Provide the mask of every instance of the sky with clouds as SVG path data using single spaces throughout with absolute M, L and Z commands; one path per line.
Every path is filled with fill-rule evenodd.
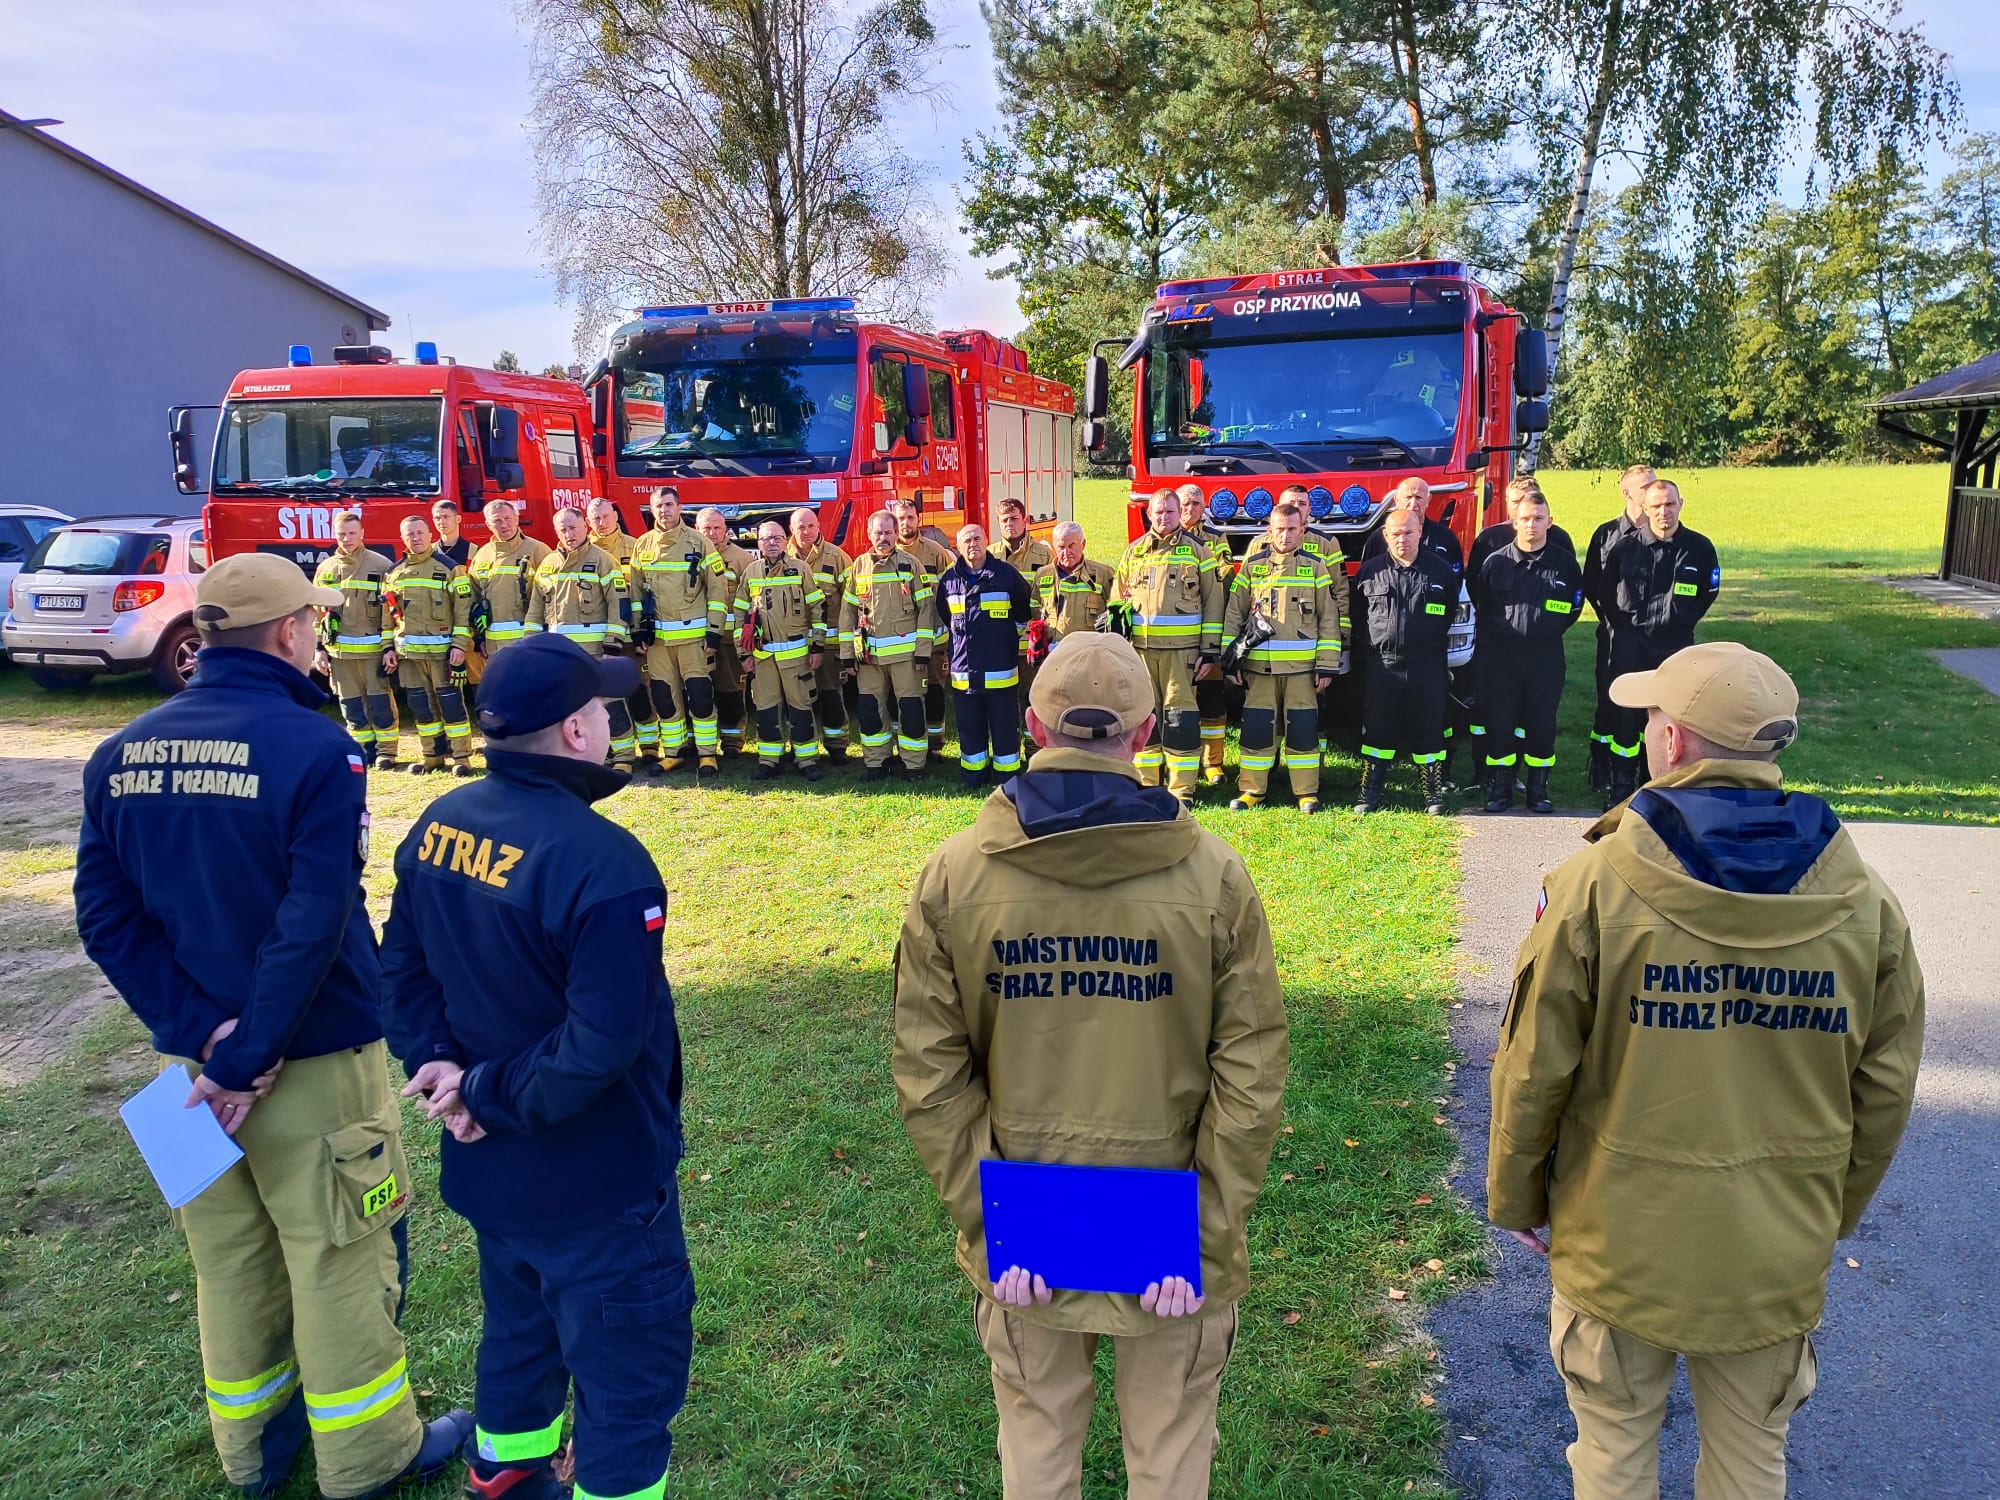
M 85 4 L 0 0 L 0 109 L 64 120 L 51 134 L 391 315 L 390 344 L 403 353 L 417 337 L 474 362 L 511 347 L 531 369 L 570 358 L 571 321 L 538 257 L 526 113 L 530 73 L 526 41 L 506 0 L 347 0 L 341 5 L 244 5 L 241 0 L 90 0 Z M 954 227 L 962 140 L 996 123 L 996 90 L 977 0 L 933 0 L 945 47 L 936 102 L 918 107 L 899 122 L 958 244 L 957 269 L 936 310 L 940 326 L 1019 327 L 1011 286 L 988 278 Z M 2000 130 L 2000 60 L 1991 52 L 1991 0 L 1908 0 L 1903 10 L 1954 58 L 1971 129 Z

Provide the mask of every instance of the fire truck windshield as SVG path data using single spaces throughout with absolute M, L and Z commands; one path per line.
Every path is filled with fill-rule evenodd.
M 1145 355 L 1146 449 L 1152 459 L 1217 453 L 1240 457 L 1249 469 L 1276 462 L 1285 472 L 1445 463 L 1456 432 L 1466 354 L 1462 330 L 1350 332 L 1333 336 L 1208 340 L 1203 330 L 1169 328 Z
M 385 399 L 341 398 L 229 402 L 223 413 L 217 433 L 213 485 L 217 491 L 249 489 L 280 490 L 326 489 L 346 493 L 430 493 L 439 489 L 439 459 L 443 402 L 432 398 Z
M 620 461 L 637 461 L 650 471 L 664 471 L 721 459 L 736 472 L 838 472 L 846 468 L 855 433 L 858 366 L 852 354 L 843 359 L 663 359 L 650 352 L 644 365 L 618 368 Z

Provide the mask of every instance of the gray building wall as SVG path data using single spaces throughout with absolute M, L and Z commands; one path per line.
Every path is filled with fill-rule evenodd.
M 161 514 L 198 512 L 202 497 L 180 495 L 172 480 L 166 416 L 170 404 L 218 403 L 231 378 L 243 368 L 284 365 L 290 343 L 311 344 L 318 362 L 330 360 L 333 344 L 370 342 L 368 309 L 340 298 L 22 130 L 0 131 L 0 202 L 9 206 L 7 231 L 0 234 L 0 502 L 45 504 L 78 516 L 157 508 Z M 213 413 L 197 413 L 202 479 L 206 482 Z

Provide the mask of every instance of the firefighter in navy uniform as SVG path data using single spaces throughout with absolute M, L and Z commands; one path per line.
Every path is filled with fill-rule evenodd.
M 759 555 L 745 567 L 730 613 L 744 635 L 738 647 L 748 646 L 759 764 L 752 780 L 767 781 L 779 775 L 789 728 L 795 761 L 804 780 L 819 781 L 821 749 L 814 710 L 818 673 L 826 647 L 824 603 L 811 565 L 788 552 L 786 527 L 771 519 L 758 527 Z
M 1554 811 L 1547 787 L 1555 760 L 1557 717 L 1565 676 L 1563 639 L 1582 609 L 1581 567 L 1565 542 L 1558 542 L 1545 500 L 1537 490 L 1513 498 L 1515 541 L 1486 553 L 1470 583 L 1477 619 L 1478 705 L 1485 732 L 1483 756 L 1488 782 L 1487 813 L 1501 813 L 1511 808 L 1518 763 L 1525 771 L 1527 806 L 1540 814 Z
M 1033 595 L 1019 569 L 988 551 L 984 529 L 970 524 L 957 533 L 958 560 L 936 580 L 934 605 L 953 696 L 963 788 L 978 789 L 988 782 L 989 767 L 996 780 L 1011 777 L 1021 769 L 1021 722 L 1019 716 L 1019 670 L 1021 641 L 1033 612 Z
M 835 769 L 845 764 L 848 753 L 847 716 L 837 653 L 832 649 L 838 638 L 841 605 L 850 561 L 844 550 L 822 535 L 816 511 L 802 506 L 791 513 L 787 551 L 806 563 L 823 598 L 823 636 L 827 646 L 815 675 L 816 714 L 824 760 Z
M 1636 464 L 1626 467 L 1618 481 L 1623 503 L 1620 514 L 1595 529 L 1582 556 L 1585 596 L 1597 618 L 1595 646 L 1595 674 L 1596 700 L 1592 726 L 1589 770 L 1591 785 L 1602 795 L 1610 789 L 1612 723 L 1618 711 L 1608 695 L 1611 681 L 1610 652 L 1612 627 L 1609 614 L 1607 560 L 1612 548 L 1645 524 L 1644 490 L 1658 476 L 1650 465 Z
M 722 640 L 715 653 L 713 677 L 718 728 L 718 748 L 722 756 L 740 755 L 744 747 L 746 704 L 744 665 L 737 649 L 736 634 L 743 622 L 732 614 L 726 617 Z M 696 526 L 721 561 L 727 599 L 735 600 L 743 573 L 755 555 L 732 540 L 725 517 L 717 507 L 706 507 L 696 515 Z
M 1200 719 L 1202 774 L 1204 785 L 1219 785 L 1224 778 L 1227 721 L 1227 688 L 1220 673 L 1195 681 L 1196 704 Z M 1227 536 L 1206 522 L 1207 495 L 1198 484 L 1190 482 L 1177 487 L 1182 509 L 1182 528 L 1217 561 L 1218 577 L 1226 600 L 1234 577 L 1236 563 Z
M 575 1385 L 574 1468 L 577 1497 L 663 1496 L 675 1417 L 687 1392 L 695 1296 L 677 1198 L 682 1062 L 672 997 L 661 963 L 666 895 L 653 860 L 634 836 L 591 808 L 628 782 L 604 763 L 610 736 L 607 700 L 622 703 L 638 685 L 629 659 L 594 659 L 573 642 L 543 635 L 507 650 L 485 674 L 478 719 L 488 745 L 490 778 L 436 800 L 419 817 L 396 855 L 396 885 L 383 945 L 389 1033 L 411 1079 L 405 1095 L 422 1095 L 451 1137 L 442 1143 L 441 1196 L 476 1230 L 483 1309 L 468 1494 L 546 1500 L 570 1494 L 552 1475 L 571 1385 Z
M 74 887 L 77 927 L 86 952 L 149 1030 L 155 1051 L 200 1073 L 195 1089 L 245 1156 L 177 1214 L 195 1268 L 202 1365 L 212 1435 L 227 1479 L 248 1495 L 277 1495 L 310 1438 L 320 1494 L 344 1500 L 443 1472 L 472 1429 L 464 1411 L 423 1424 L 397 1319 L 404 1290 L 411 1181 L 386 1064 L 379 960 L 361 889 L 367 838 L 366 772 L 358 745 L 321 710 L 327 698 L 305 674 L 314 657 L 313 608 L 339 608 L 342 595 L 313 586 L 290 558 L 251 553 L 220 560 L 198 579 L 193 618 L 205 642 L 188 689 L 106 739 L 86 765 Z
M 1321 811 L 1318 795 L 1321 765 L 1318 695 L 1345 664 L 1349 588 L 1344 573 L 1330 573 L 1321 557 L 1302 550 L 1306 513 L 1294 503 L 1279 503 L 1272 512 L 1267 536 L 1247 550 L 1232 586 L 1224 622 L 1225 658 L 1240 653 L 1236 679 L 1246 684 L 1240 747 L 1239 791 L 1231 810 L 1245 811 L 1263 802 L 1280 751 L 1301 813 L 1310 815 Z M 1254 621 L 1271 632 L 1260 640 L 1246 636 Z
M 396 768 L 398 729 L 393 692 L 382 666 L 387 637 L 384 581 L 393 566 L 391 558 L 365 547 L 361 512 L 348 509 L 333 518 L 337 548 L 321 564 L 314 578 L 316 586 L 337 591 L 343 599 L 338 607 L 324 611 L 320 619 L 318 668 L 332 683 L 349 731 L 361 747 L 364 760 L 372 767 Z
M 941 530 L 921 525 L 919 502 L 909 497 L 897 497 L 887 506 L 896 523 L 896 546 L 917 560 L 925 570 L 933 588 L 937 577 L 952 565 L 956 557 Z M 947 699 L 943 667 L 934 661 L 926 661 L 922 669 L 926 675 L 924 701 L 930 755 L 942 750 Z
M 1613 676 L 1653 669 L 1676 652 L 1694 643 L 1694 631 L 1720 591 L 1721 569 L 1711 540 L 1680 523 L 1682 501 L 1677 485 L 1656 479 L 1643 490 L 1646 522 L 1613 544 L 1606 557 L 1603 593 L 1610 628 L 1609 665 Z M 1610 745 L 1610 784 L 1605 794 L 1606 809 L 1626 799 L 1644 779 L 1644 712 L 1614 704 Z
M 385 578 L 385 600 L 395 627 L 394 645 L 384 655 L 384 669 L 396 673 L 411 705 L 421 756 L 408 767 L 413 775 L 442 770 L 449 759 L 454 776 L 471 777 L 471 727 L 465 697 L 466 665 L 471 649 L 472 586 L 465 569 L 433 550 L 428 524 L 414 515 L 401 522 L 405 556 Z
M 1380 811 L 1391 765 L 1400 751 L 1417 767 L 1425 810 L 1436 816 L 1446 812 L 1445 749 L 1450 676 L 1446 656 L 1449 625 L 1460 581 L 1438 554 L 1421 547 L 1421 514 L 1413 508 L 1389 511 L 1382 526 L 1386 551 L 1362 566 L 1351 587 L 1354 636 L 1363 665 L 1362 787 L 1354 811 L 1365 814 Z

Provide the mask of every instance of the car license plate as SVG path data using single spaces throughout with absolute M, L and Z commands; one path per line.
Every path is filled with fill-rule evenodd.
M 37 610 L 48 611 L 82 611 L 85 606 L 85 596 L 78 594 L 39 594 L 34 597 Z

